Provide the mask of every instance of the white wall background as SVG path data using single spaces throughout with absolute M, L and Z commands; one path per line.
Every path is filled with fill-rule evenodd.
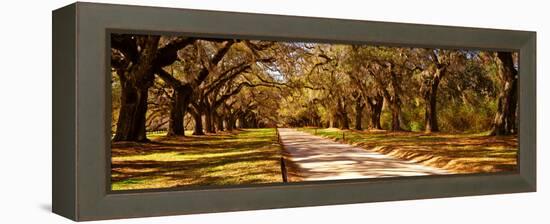
M 287 223 L 367 223 L 546 223 L 550 220 L 548 211 L 550 195 L 548 170 L 550 165 L 549 150 L 550 119 L 546 116 L 550 111 L 550 82 L 548 74 L 550 59 L 550 45 L 549 7 L 543 1 L 519 0 L 512 1 L 504 0 L 491 2 L 479 0 L 443 1 L 420 1 L 394 0 L 372 1 L 334 0 L 330 1 L 280 0 L 227 0 L 223 1 L 207 0 L 170 1 L 166 0 L 112 0 L 98 2 L 248 12 L 401 22 L 525 30 L 537 31 L 538 45 L 538 108 L 538 193 L 532 193 L 391 202 L 240 212 L 103 221 L 101 223 Z M 1 2 L 0 81 L 0 217 L 1 223 L 69 223 L 69 220 L 50 213 L 51 202 L 51 11 L 72 2 L 68 0 L 31 1 L 18 0 Z

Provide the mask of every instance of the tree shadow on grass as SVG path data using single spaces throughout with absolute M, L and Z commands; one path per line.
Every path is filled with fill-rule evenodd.
M 492 172 L 511 171 L 517 170 L 518 141 L 517 136 L 488 136 L 480 134 L 461 134 L 433 133 L 429 134 L 417 132 L 398 132 L 376 131 L 377 132 L 352 130 L 346 131 L 346 141 L 342 141 L 341 131 L 337 130 L 325 130 L 316 132 L 320 135 L 333 139 L 339 142 L 352 143 L 365 149 L 390 155 L 397 158 L 416 162 L 425 165 L 442 168 L 449 169 L 454 172 L 461 173 Z M 313 133 L 310 129 L 305 131 Z
M 155 182 L 155 184 L 148 184 L 154 188 L 199 185 L 242 184 L 257 183 L 278 182 L 281 176 L 278 162 L 280 157 L 279 146 L 275 144 L 276 137 L 275 132 L 261 135 L 253 135 L 253 131 L 240 131 L 240 134 L 214 136 L 163 138 L 157 139 L 151 143 L 113 144 L 113 150 L 112 170 L 112 182 L 116 184 L 129 185 L 124 187 L 150 188 L 146 182 Z

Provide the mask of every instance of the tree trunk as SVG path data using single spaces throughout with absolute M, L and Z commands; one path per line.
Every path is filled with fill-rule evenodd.
M 317 117 L 315 121 L 316 125 L 314 126 L 318 127 L 322 127 L 322 125 L 323 125 L 320 117 Z
M 217 131 L 224 131 L 224 118 L 220 115 L 217 113 L 215 113 L 216 123 L 217 123 L 216 127 Z
M 243 122 L 241 117 L 240 116 L 236 118 L 235 121 L 235 126 L 236 128 L 234 129 L 239 129 L 243 128 Z
M 335 116 L 333 121 L 332 128 L 337 128 L 341 127 L 341 122 L 342 124 L 340 116 Z
M 230 122 L 232 129 L 232 130 L 237 129 L 237 122 L 236 118 L 232 118 L 231 123 Z
M 234 119 L 232 115 L 228 115 L 226 118 L 225 122 L 226 124 L 226 129 L 231 132 L 232 130 L 233 132 L 235 121 L 234 123 Z
M 440 69 L 437 69 L 432 80 L 428 90 L 424 94 L 424 99 L 426 103 L 425 106 L 425 132 L 429 133 L 432 132 L 438 132 L 439 130 L 437 118 L 437 110 L 436 106 L 437 102 L 437 96 L 438 86 L 440 82 L 440 79 L 443 75 L 444 70 Z
M 169 126 L 167 136 L 185 136 L 184 119 L 187 109 L 184 105 L 188 105 L 191 98 L 190 89 L 184 88 L 185 87 L 180 87 L 174 90 L 174 98 L 170 105 L 170 109 Z
M 259 121 L 255 116 L 252 121 L 253 123 L 253 128 L 259 128 Z
M 338 115 L 340 122 L 340 129 L 349 129 L 349 119 L 347 115 L 346 106 L 344 101 L 340 98 L 339 99 L 337 103 L 338 103 Z
M 380 120 L 383 107 L 384 98 L 380 95 L 377 95 L 373 97 L 369 97 L 368 100 L 369 105 L 371 114 L 371 128 L 374 129 L 382 129 Z
M 392 125 L 391 130 L 394 131 L 399 131 L 401 130 L 400 123 L 400 108 L 399 101 L 396 99 L 392 99 L 394 100 L 390 100 L 390 105 L 392 116 Z
M 238 121 L 238 128 L 245 128 L 245 122 L 244 115 L 240 115 L 242 116 L 239 116 Z
M 121 84 L 121 107 L 119 113 L 119 119 L 117 123 L 117 129 L 113 141 L 138 141 L 142 142 L 147 141 L 145 124 L 147 108 L 148 90 L 152 83 L 154 76 L 154 64 L 159 41 L 160 37 L 147 36 L 139 38 L 142 40 L 142 48 L 139 60 L 127 72 L 123 71 L 119 72 Z
M 126 83 L 122 83 L 121 104 L 116 132 L 113 141 L 133 141 L 144 142 L 148 141 L 146 134 L 145 121 L 147 108 L 148 88 L 139 88 L 127 82 Z
M 401 103 L 400 98 L 401 86 L 399 85 L 398 76 L 393 70 L 391 73 L 391 83 L 393 90 L 393 96 L 390 97 L 391 108 L 392 112 L 392 131 L 398 131 L 402 130 L 400 126 L 400 121 Z
M 192 113 L 192 114 L 194 121 L 195 125 L 194 126 L 194 130 L 192 134 L 195 135 L 203 135 L 205 134 L 203 130 L 202 119 L 202 114 L 199 110 L 198 113 Z
M 230 121 L 231 119 L 227 117 L 225 120 L 226 126 L 226 130 L 228 131 L 232 131 L 233 129 L 232 124 L 231 126 L 231 121 Z
M 355 119 L 355 129 L 358 130 L 362 130 L 362 117 L 364 106 L 365 106 L 363 102 L 361 97 L 358 97 L 356 100 L 355 110 L 356 114 Z
M 491 131 L 491 135 L 509 135 L 517 133 L 516 121 L 517 99 L 517 71 L 514 66 L 513 62 L 512 53 L 508 52 L 498 52 L 499 66 L 498 73 L 501 83 L 501 87 L 502 89 L 498 97 L 498 108 L 493 122 L 493 126 Z
M 205 118 L 206 132 L 209 133 L 215 133 L 214 123 L 214 119 L 213 116 L 214 116 L 213 112 L 211 108 L 207 108 L 203 111 L 205 111 Z
M 341 118 L 342 120 L 340 129 L 345 130 L 345 129 L 349 129 L 350 125 L 349 127 L 349 119 L 347 115 L 347 112 L 344 113 L 343 112 Z

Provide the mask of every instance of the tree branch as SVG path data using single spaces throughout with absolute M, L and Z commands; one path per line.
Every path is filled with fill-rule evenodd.
M 181 49 L 182 49 L 189 45 L 194 43 L 196 40 L 196 38 L 177 37 L 179 38 L 177 38 L 158 50 L 157 53 L 156 62 L 156 66 L 161 67 L 167 66 L 173 64 L 178 58 L 177 52 Z
M 228 51 L 235 42 L 232 40 L 228 41 L 227 41 L 223 47 L 217 51 L 210 61 L 208 66 L 203 66 L 196 79 L 196 83 L 199 84 L 203 82 L 207 77 L 210 71 L 209 66 L 213 65 L 217 65 L 223 58 Z
M 136 40 L 133 36 L 134 35 L 122 34 L 112 34 L 111 37 L 111 48 L 119 50 L 126 57 L 131 61 L 135 63 L 137 62 L 139 58 L 139 54 L 137 50 L 138 49 L 137 45 Z
M 165 82 L 173 88 L 175 89 L 180 88 L 183 86 L 181 82 L 163 69 L 164 68 L 158 68 L 156 71 L 157 76 L 158 76 Z
M 226 71 L 222 72 L 219 79 L 218 79 L 211 84 L 206 87 L 205 95 L 209 95 L 212 91 L 219 88 L 224 84 L 230 81 L 246 70 L 250 69 L 251 65 L 246 63 L 247 62 L 243 62 L 236 66 L 226 70 Z M 226 74 L 231 73 L 230 76 Z

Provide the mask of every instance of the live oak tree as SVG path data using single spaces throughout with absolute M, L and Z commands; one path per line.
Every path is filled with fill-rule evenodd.
M 375 84 L 371 76 L 369 76 L 365 68 L 360 66 L 353 66 L 352 72 L 351 70 L 348 74 L 350 78 L 351 82 L 353 88 L 355 88 L 360 92 L 356 92 L 354 96 L 356 103 L 355 113 L 356 113 L 355 129 L 362 130 L 363 128 L 361 120 L 362 120 L 362 113 L 365 107 L 368 108 L 369 120 L 369 129 L 383 129 L 380 122 L 384 99 L 382 93 Z
M 517 107 L 517 96 L 518 72 L 515 66 L 513 55 L 511 52 L 497 52 L 496 55 L 495 61 L 497 65 L 497 74 L 500 90 L 498 97 L 498 108 L 495 116 L 491 133 L 493 135 L 508 135 L 517 133 L 516 119 Z
M 390 131 L 459 132 L 477 132 L 490 130 L 493 135 L 517 135 L 517 54 L 512 52 L 495 52 L 471 50 L 438 49 L 288 42 L 258 41 L 230 39 L 196 38 L 176 36 L 159 36 L 112 34 L 111 39 L 112 103 L 112 129 L 114 133 L 113 141 L 147 141 L 147 130 L 168 129 L 167 136 L 185 136 L 185 130 L 192 128 L 194 135 L 213 134 L 223 131 L 232 131 L 236 128 L 287 126 L 335 127 L 343 129 L 386 129 Z
M 112 64 L 119 78 L 121 85 L 121 94 L 120 109 L 114 141 L 146 141 L 145 128 L 145 116 L 147 109 L 148 88 L 152 85 L 153 78 L 154 64 L 156 56 L 160 37 L 156 36 L 148 36 L 144 37 L 121 37 L 119 42 L 114 37 L 112 43 L 113 47 L 112 54 L 114 54 Z
M 354 62 L 358 64 L 364 72 L 364 74 L 371 76 L 373 81 L 373 87 L 376 88 L 376 93 L 367 100 L 376 106 L 380 98 L 376 96 L 382 95 L 388 106 L 391 112 L 391 125 L 390 129 L 393 131 L 398 131 L 402 130 L 400 117 L 403 100 L 408 92 L 404 90 L 408 88 L 409 80 L 414 69 L 407 57 L 410 49 L 402 48 L 372 47 L 361 46 L 353 49 L 356 50 Z M 373 108 L 372 111 L 375 113 L 377 108 Z
M 195 113 L 205 117 L 205 128 L 207 133 L 215 133 L 216 120 L 218 120 L 218 129 L 220 129 L 219 120 L 222 115 L 218 114 L 218 109 L 222 103 L 232 96 L 238 93 L 244 88 L 249 88 L 264 85 L 268 85 L 266 78 L 260 78 L 263 74 L 255 68 L 260 64 L 267 63 L 271 63 L 272 59 L 261 52 L 272 47 L 272 42 L 262 42 L 240 41 L 235 43 L 224 59 L 216 66 L 205 81 L 194 90 L 193 94 L 195 103 L 191 105 Z M 199 135 L 204 133 L 197 129 L 193 134 Z M 252 79 L 259 79 L 254 82 L 249 81 Z M 196 117 L 198 122 L 199 116 Z
M 438 118 L 437 114 L 438 94 L 442 80 L 451 75 L 462 75 L 465 61 L 463 52 L 458 50 L 426 49 L 418 49 L 411 51 L 410 58 L 412 61 L 414 69 L 419 73 L 421 85 L 420 89 L 422 97 L 424 101 L 424 129 L 427 133 L 439 131 Z
M 195 58 L 185 60 L 186 64 L 191 64 L 196 63 L 201 65 L 194 67 L 199 69 L 188 68 L 188 76 L 192 76 L 184 80 L 179 80 L 161 68 L 156 70 L 158 75 L 173 88 L 175 97 L 171 107 L 169 128 L 168 132 L 168 136 L 184 136 L 184 128 L 183 123 L 185 114 L 187 110 L 192 104 L 191 100 L 196 89 L 200 85 L 204 82 L 217 65 L 224 57 L 234 43 L 234 40 L 222 41 L 222 43 L 217 43 L 218 41 L 211 43 L 212 52 L 208 55 L 203 48 L 207 43 L 202 43 L 209 41 L 198 40 L 195 46 L 195 54 L 192 54 Z M 200 117 L 202 113 L 201 111 L 194 111 L 193 116 L 195 119 L 195 126 L 201 126 L 202 124 Z M 197 134 L 202 134 L 202 127 L 196 127 Z M 178 60 L 178 54 L 174 60 Z
M 111 37 L 111 62 L 112 66 L 119 78 L 121 85 L 121 93 L 120 110 L 115 135 L 112 141 L 148 141 L 146 136 L 145 119 L 147 108 L 148 91 L 153 83 L 154 75 L 158 69 L 170 64 L 175 60 L 176 51 L 194 42 L 191 38 L 179 37 L 173 39 L 159 48 L 160 36 L 140 35 L 123 35 L 113 34 Z

